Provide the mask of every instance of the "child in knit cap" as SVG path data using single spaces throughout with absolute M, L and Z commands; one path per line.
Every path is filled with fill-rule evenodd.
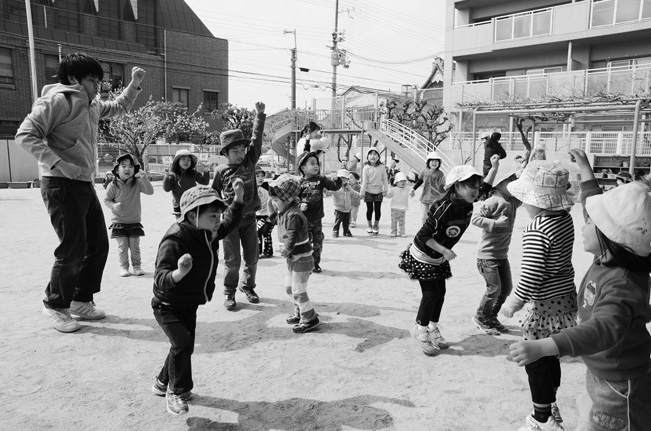
M 300 185 L 297 178 L 289 174 L 283 174 L 270 183 L 270 198 L 278 212 L 276 215 L 281 239 L 281 255 L 287 259 L 287 271 L 285 277 L 285 289 L 294 306 L 294 314 L 286 318 L 287 324 L 295 324 L 292 331 L 299 334 L 311 331 L 319 325 L 319 320 L 306 291 L 308 279 L 314 267 L 314 260 L 312 254 L 312 246 L 309 240 L 308 221 L 299 206 Z

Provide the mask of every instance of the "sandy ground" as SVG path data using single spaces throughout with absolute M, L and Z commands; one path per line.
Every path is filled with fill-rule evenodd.
M 293 308 L 283 292 L 284 260 L 278 256 L 259 262 L 258 281 L 259 304 L 250 305 L 239 291 L 237 312 L 227 312 L 222 305 L 221 284 L 223 265 L 219 267 L 215 300 L 199 309 L 196 350 L 193 359 L 194 395 L 188 416 L 174 417 L 166 412 L 164 400 L 149 391 L 170 344 L 154 319 L 150 306 L 155 255 L 159 239 L 173 221 L 170 195 L 154 182 L 155 195 L 143 197 L 143 222 L 147 236 L 142 239 L 144 277 L 119 278 L 116 245 L 113 240 L 100 294 L 95 299 L 108 318 L 94 322 L 84 322 L 81 331 L 62 335 L 49 326 L 41 314 L 43 293 L 57 241 L 37 189 L 0 189 L 1 250 L 0 285 L 0 344 L 0 429 L 22 430 L 516 430 L 532 410 L 525 371 L 506 359 L 509 344 L 520 338 L 516 318 L 503 320 L 512 333 L 496 337 L 481 334 L 471 321 L 483 291 L 483 280 L 477 271 L 475 246 L 481 232 L 471 226 L 455 249 L 456 253 L 440 326 L 452 347 L 435 357 L 425 357 L 409 335 L 420 298 L 420 288 L 397 268 L 398 256 L 411 238 L 389 238 L 389 202 L 384 202 L 380 236 L 369 238 L 361 227 L 352 230 L 356 237 L 332 239 L 333 198 L 325 198 L 323 274 L 312 274 L 307 290 L 324 324 L 311 334 L 294 334 L 284 320 Z M 573 429 L 577 418 L 575 399 L 583 388 L 585 367 L 579 360 L 562 360 L 563 382 L 557 399 L 568 431 Z M 581 208 L 571 210 L 577 227 L 574 261 L 578 281 L 591 262 L 580 243 Z M 521 230 L 529 222 L 525 211 L 519 211 L 510 257 L 515 279 L 519 277 Z M 418 202 L 414 197 L 407 215 L 407 235 L 414 235 L 420 225 Z M 97 185 L 98 196 L 103 199 L 105 189 Z

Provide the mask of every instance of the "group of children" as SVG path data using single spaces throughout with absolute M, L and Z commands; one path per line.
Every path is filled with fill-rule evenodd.
M 422 297 L 411 336 L 427 356 L 449 347 L 438 326 L 455 253 L 453 249 L 471 223 L 483 229 L 476 264 L 488 287 L 472 320 L 482 331 L 496 335 L 507 330 L 497 319 L 498 311 L 507 317 L 526 307 L 520 323 L 524 340 L 510 345 L 510 358 L 527 371 L 534 412 L 526 417 L 524 430 L 564 430 L 555 395 L 561 383 L 560 356 L 581 356 L 587 368 L 585 409 L 581 413 L 579 430 L 643 430 L 651 423 L 651 337 L 645 326 L 651 319 L 649 292 L 651 264 L 651 196 L 648 186 L 629 182 L 602 195 L 584 151 L 570 151 L 583 176 L 581 199 L 586 223 L 582 229 L 584 249 L 595 257 L 577 292 L 571 263 L 574 229 L 570 211 L 574 201 L 567 195 L 569 172 L 558 163 L 534 159 L 519 171 L 496 177 L 501 154 L 493 154 L 485 177 L 469 166 L 454 166 L 444 178 L 438 169 L 441 161 L 434 152 L 427 157 L 427 170 L 421 175 L 424 221 L 409 247 L 401 253 L 398 266 L 420 284 Z M 320 272 L 324 190 L 338 191 L 336 224 L 350 234 L 352 198 L 355 194 L 367 204 L 368 233 L 378 234 L 382 199 L 392 195 L 392 234 L 404 235 L 405 178 L 396 174 L 394 189 L 388 190 L 387 177 L 376 148 L 369 149 L 359 192 L 346 182 L 347 172 L 341 172 L 333 179 L 320 175 L 319 153 L 308 150 L 298 158 L 300 178 L 286 173 L 269 182 L 266 195 L 260 189 L 258 162 L 265 119 L 264 104 L 258 101 L 252 139 L 245 138 L 239 129 L 221 133 L 222 153 L 229 163 L 218 166 L 211 186 L 193 155 L 179 152 L 163 187 L 173 193 L 174 210 L 178 219 L 163 236 L 158 249 L 151 306 L 157 321 L 169 339 L 171 347 L 151 391 L 165 397 L 168 411 L 176 415 L 187 413 L 193 387 L 191 358 L 194 348 L 197 308 L 213 298 L 220 241 L 224 242 L 225 267 L 224 288 L 226 309 L 235 309 L 235 289 L 241 290 L 252 304 L 260 300 L 255 292 L 257 262 L 262 240 L 270 240 L 266 255 L 271 255 L 270 228 L 278 224 L 281 254 L 286 260 L 285 289 L 295 308 L 286 320 L 297 334 L 316 329 L 320 320 L 305 290 L 311 272 Z M 131 83 L 117 100 L 105 103 L 96 97 L 104 72 L 97 61 L 81 53 L 65 56 L 56 70 L 60 83 L 46 87 L 17 133 L 15 142 L 39 160 L 42 195 L 60 241 L 45 298 L 43 313 L 60 332 L 74 332 L 81 327 L 71 314 L 94 321 L 106 315 L 94 305 L 93 296 L 99 289 L 108 251 L 106 226 L 93 184 L 97 118 L 120 115 L 132 106 L 146 72 L 134 66 Z M 120 275 L 129 275 L 128 252 L 135 275 L 142 275 L 139 239 L 144 234 L 140 211 L 140 193 L 153 194 L 153 189 L 131 154 L 118 157 L 107 186 L 105 204 L 112 210 L 110 233 L 118 243 Z M 508 253 L 517 206 L 523 206 L 532 220 L 523 232 L 521 276 L 513 294 Z M 492 196 L 475 208 L 475 200 L 492 188 Z M 243 280 L 238 279 L 242 257 L 245 265 Z

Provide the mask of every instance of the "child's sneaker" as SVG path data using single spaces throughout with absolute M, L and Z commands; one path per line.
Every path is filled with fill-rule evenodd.
M 295 314 L 287 317 L 286 320 L 287 324 L 290 324 L 295 325 L 299 323 L 300 323 L 300 314 Z
M 352 233 L 349 231 L 345 232 L 344 232 L 343 236 L 346 237 L 353 237 Z
M 141 276 L 145 275 L 145 271 L 139 266 L 135 266 L 134 268 L 133 266 L 133 274 L 137 276 Z
M 308 322 L 303 322 L 298 324 L 293 327 L 293 332 L 296 333 L 305 333 L 311 331 L 316 328 L 319 324 L 320 323 L 318 317 L 315 317 L 312 321 Z
M 84 319 L 89 320 L 99 320 L 105 318 L 106 316 L 105 312 L 100 309 L 96 307 L 93 301 L 88 302 L 84 302 L 72 301 L 69 309 L 70 313 Z
M 356 226 L 356 222 L 352 221 L 351 223 L 350 221 L 350 226 L 351 228 L 355 228 Z
M 373 225 L 372 230 L 373 235 L 378 235 L 379 233 L 379 225 L 377 222 Z
M 44 307 L 42 313 L 48 320 L 56 330 L 60 332 L 67 333 L 75 332 L 81 328 L 81 325 L 74 319 L 70 315 L 69 311 L 66 309 L 60 309 Z
M 225 295 L 225 298 L 224 305 L 227 310 L 230 311 L 234 310 L 236 307 L 235 295 L 233 294 L 227 294 L 229 295 Z
M 437 346 L 441 349 L 445 349 L 449 348 L 449 345 L 443 336 L 442 336 L 438 327 L 437 327 L 430 331 L 430 338 L 433 344 Z
M 524 431 L 564 431 L 564 428 L 555 420 L 553 416 L 549 416 L 549 417 L 545 423 L 538 422 L 532 415 L 527 415 L 525 423 Z
M 259 298 L 257 294 L 254 290 L 253 288 L 239 287 L 238 288 L 239 290 L 246 295 L 247 299 L 250 303 L 257 303 L 259 302 Z
M 166 396 L 167 411 L 174 415 L 180 415 L 187 414 L 189 410 L 186 400 L 180 395 L 173 394 L 171 393 L 167 393 Z
M 167 392 L 167 385 L 159 381 L 157 377 L 156 377 L 151 389 L 152 393 L 153 393 L 158 396 L 165 396 Z
M 333 232 L 332 235 L 333 238 L 337 238 L 339 237 L 339 233 L 337 232 Z
M 551 406 L 551 413 L 558 424 L 559 422 L 559 424 L 563 422 L 563 419 L 560 413 L 560 411 L 556 403 L 552 403 Z
M 371 223 L 369 223 L 366 231 L 367 231 L 368 234 L 372 234 L 373 232 L 373 227 Z
M 390 237 L 397 237 L 397 234 L 396 233 L 392 233 L 391 232 Z
M 439 347 L 431 342 L 430 334 L 428 331 L 424 332 L 420 332 L 417 325 L 414 325 L 410 331 L 410 335 L 416 342 L 423 351 L 425 355 L 430 356 L 434 356 L 440 351 Z
M 119 276 L 122 277 L 129 277 L 131 274 L 128 268 L 120 268 L 119 272 Z
M 483 332 L 489 335 L 494 335 L 492 336 L 500 335 L 500 331 L 493 327 L 488 319 L 486 319 L 480 316 L 475 315 L 472 318 L 473 323 Z
M 498 317 L 490 317 L 489 320 L 491 326 L 496 329 L 501 333 L 508 333 L 509 329 L 502 324 L 497 318 Z

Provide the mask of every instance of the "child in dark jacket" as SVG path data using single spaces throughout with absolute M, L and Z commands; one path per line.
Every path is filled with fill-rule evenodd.
M 314 152 L 307 152 L 299 156 L 297 165 L 302 177 L 300 184 L 301 188 L 299 196 L 301 204 L 300 208 L 304 213 L 307 219 L 309 233 L 313 249 L 314 265 L 314 272 L 319 273 L 322 271 L 320 265 L 321 255 L 323 244 L 324 235 L 322 231 L 322 220 L 324 216 L 323 201 L 324 189 L 335 191 L 342 187 L 342 179 L 338 177 L 334 180 L 320 175 L 320 164 L 318 154 Z
M 243 183 L 239 178 L 233 182 L 234 200 L 228 207 L 215 190 L 207 186 L 196 186 L 185 192 L 180 201 L 181 219 L 169 228 L 160 243 L 157 256 L 153 292 L 152 307 L 156 320 L 170 340 L 171 346 L 165 362 L 152 387 L 152 393 L 166 397 L 167 411 L 175 415 L 188 413 L 187 401 L 190 397 L 193 386 L 191 360 L 194 347 L 197 307 L 211 300 L 215 287 L 215 279 L 218 260 L 219 241 L 238 225 L 244 205 L 244 192 Z
M 173 213 L 178 219 L 180 216 L 180 200 L 184 192 L 198 184 L 208 185 L 210 178 L 209 173 L 198 161 L 197 156 L 193 154 L 187 149 L 183 149 L 177 151 L 172 162 L 171 172 L 168 173 L 163 180 L 162 186 L 164 191 L 168 192 L 172 192 Z

